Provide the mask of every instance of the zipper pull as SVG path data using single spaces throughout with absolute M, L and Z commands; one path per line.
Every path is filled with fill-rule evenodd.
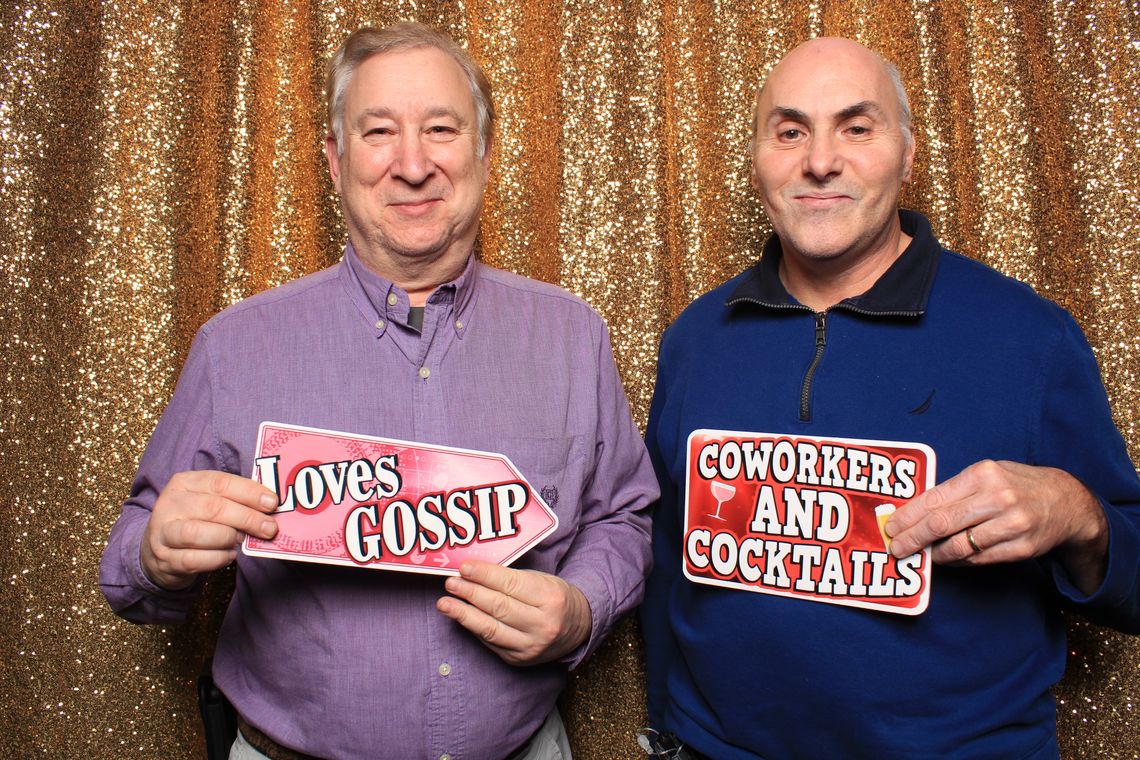
M 820 348 L 826 344 L 826 312 L 822 312 L 815 314 L 815 339 L 816 347 Z

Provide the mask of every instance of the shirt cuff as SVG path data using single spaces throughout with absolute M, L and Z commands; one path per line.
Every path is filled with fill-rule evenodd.
M 1133 589 L 1135 577 L 1123 563 L 1113 561 L 1114 557 L 1125 556 L 1120 553 L 1127 550 L 1120 545 L 1119 537 L 1129 535 L 1130 531 L 1124 517 L 1098 497 L 1098 502 L 1106 518 L 1108 535 L 1105 576 L 1100 585 L 1092 594 L 1086 594 L 1073 584 L 1064 565 L 1053 553 L 1047 559 L 1054 584 L 1061 595 L 1071 603 L 1111 609 L 1119 607 L 1127 602 Z M 1128 552 L 1128 556 L 1137 556 L 1132 552 Z
M 140 594 L 142 600 L 153 609 L 154 623 L 179 623 L 185 620 L 191 606 L 198 595 L 204 582 L 203 576 L 199 575 L 193 584 L 185 589 L 171 590 L 159 586 L 148 577 L 142 566 L 141 557 L 141 542 L 145 530 L 140 530 L 123 543 L 121 562 L 127 573 L 131 584 Z
M 585 641 L 576 648 L 558 660 L 567 665 L 569 670 L 575 669 L 587 656 L 593 652 L 610 631 L 613 623 L 614 603 L 606 584 L 601 575 L 587 568 L 579 568 L 574 571 L 562 574 L 563 579 L 577 588 L 583 593 L 589 605 L 591 614 L 591 630 Z

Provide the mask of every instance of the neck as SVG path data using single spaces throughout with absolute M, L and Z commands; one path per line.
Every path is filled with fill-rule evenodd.
M 780 278 L 786 290 L 801 303 L 817 312 L 821 312 L 848 298 L 858 296 L 868 291 L 899 257 L 913 239 L 896 227 L 885 242 L 874 251 L 855 258 L 845 255 L 823 259 L 809 258 L 785 249 L 780 264 Z
M 403 285 L 397 282 L 395 284 L 404 289 L 408 296 L 410 306 L 414 307 L 425 306 L 428 299 L 438 286 L 454 278 L 449 278 L 422 288 L 415 288 Z
M 361 262 L 370 270 L 389 281 L 406 292 L 411 306 L 424 306 L 432 293 L 441 285 L 459 277 L 464 270 L 472 250 L 471 245 L 454 246 L 436 256 L 409 257 L 368 250 L 353 241 L 353 246 Z

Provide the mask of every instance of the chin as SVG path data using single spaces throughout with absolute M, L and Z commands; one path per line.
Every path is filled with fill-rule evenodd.
M 445 242 L 438 236 L 426 237 L 388 236 L 388 248 L 405 256 L 413 257 L 429 255 L 445 247 Z
M 785 250 L 790 246 L 801 258 L 816 261 L 825 261 L 840 258 L 852 250 L 854 243 L 850 240 L 840 240 L 831 239 L 821 240 L 817 239 L 807 240 L 780 237 L 782 241 L 789 241 L 785 246 Z

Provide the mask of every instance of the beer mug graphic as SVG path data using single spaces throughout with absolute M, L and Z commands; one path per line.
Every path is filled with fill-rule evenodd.
M 875 507 L 875 514 L 878 527 L 886 548 L 889 551 L 891 540 L 886 533 L 885 528 L 886 523 L 896 510 L 896 506 L 892 504 L 882 504 Z

